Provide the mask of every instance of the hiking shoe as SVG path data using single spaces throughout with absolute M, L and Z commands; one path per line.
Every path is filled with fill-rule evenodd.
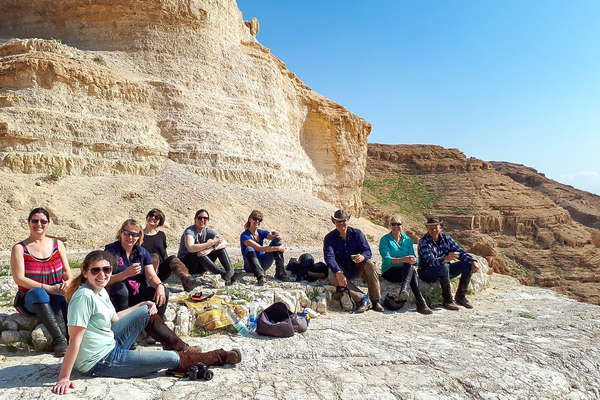
M 451 310 L 456 311 L 460 309 L 454 301 L 451 302 L 445 302 L 443 303 L 443 307 L 447 309 L 447 310 Z
M 264 276 L 259 276 L 257 279 L 257 285 L 260 286 L 264 286 L 266 282 L 266 280 Z
M 370 309 L 372 305 L 370 299 L 369 300 L 368 296 L 364 296 L 361 300 L 356 310 L 356 313 L 362 313 Z
M 375 311 L 380 312 L 384 312 L 384 308 L 380 302 L 378 298 L 377 300 L 372 300 L 372 309 Z

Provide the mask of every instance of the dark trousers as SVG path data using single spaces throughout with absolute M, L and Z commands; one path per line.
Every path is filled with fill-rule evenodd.
M 111 285 L 109 293 L 110 299 L 117 312 L 121 311 L 129 307 L 137 304 L 143 301 L 153 301 L 155 295 L 156 289 L 145 284 L 146 283 L 140 283 L 139 292 L 134 295 L 126 283 L 126 281 L 122 281 Z M 169 290 L 164 286 L 166 300 L 164 304 L 158 308 L 158 314 L 163 317 L 168 303 L 169 295 Z
M 404 283 L 411 268 L 415 268 L 410 264 L 405 263 L 401 264 L 394 265 L 383 273 L 382 277 L 388 281 L 396 283 Z M 413 293 L 416 297 L 420 294 L 420 290 L 418 284 L 418 277 L 416 273 L 413 273 L 410 282 L 410 286 Z
M 226 280 L 230 279 L 233 275 L 233 269 L 226 249 L 217 249 L 219 250 L 214 250 L 206 256 L 199 256 L 195 253 L 190 253 L 183 258 L 182 261 L 186 266 L 191 274 L 202 274 L 208 271 L 214 274 L 219 274 Z M 214 262 L 218 259 L 223 268 L 219 268 Z
M 419 268 L 418 272 L 419 276 L 422 280 L 426 282 L 431 283 L 438 281 L 441 277 L 447 277 L 451 279 L 463 274 L 471 274 L 472 266 L 470 262 L 462 261 L 451 263 L 443 263 L 438 267 L 434 267 L 430 266 L 423 268 L 424 267 Z

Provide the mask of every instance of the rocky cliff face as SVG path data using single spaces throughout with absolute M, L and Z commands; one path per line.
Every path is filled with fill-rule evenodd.
M 398 212 L 405 216 L 409 233 L 416 239 L 426 232 L 423 226 L 424 214 L 433 214 L 443 218 L 446 228 L 471 251 L 487 258 L 490 265 L 496 272 L 507 273 L 517 277 L 524 283 L 552 287 L 578 299 L 600 304 L 600 251 L 597 230 L 585 226 L 573 219 L 568 211 L 550 197 L 496 171 L 490 163 L 467 157 L 457 149 L 445 149 L 439 146 L 369 144 L 367 172 L 363 194 L 366 214 L 382 223 L 386 213 Z
M 68 174 L 99 175 L 113 174 L 154 175 L 163 168 L 166 160 L 175 161 L 202 176 L 224 182 L 253 186 L 303 190 L 356 212 L 361 208 L 360 189 L 366 162 L 366 141 L 371 129 L 370 124 L 308 88 L 255 38 L 259 23 L 245 23 L 235 1 L 129 0 L 118 2 L 73 0 L 51 1 L 36 0 L 28 1 L 0 0 L 0 87 L 0 165 L 11 172 L 42 173 L 57 167 Z
M 557 204 L 568 211 L 573 219 L 582 224 L 596 229 L 600 229 L 600 196 L 585 191 L 579 190 L 569 185 L 565 185 L 548 178 L 543 174 L 532 168 L 523 165 L 505 162 L 497 162 L 495 161 L 490 163 L 497 171 L 509 177 L 518 182 L 546 195 L 550 198 Z

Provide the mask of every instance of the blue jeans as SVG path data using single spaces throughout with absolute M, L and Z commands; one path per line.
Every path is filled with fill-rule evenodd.
M 164 368 L 176 368 L 179 364 L 179 355 L 174 351 L 141 351 L 137 350 L 133 351 L 129 349 L 139 334 L 145 327 L 149 319 L 148 306 L 142 306 L 137 308 L 113 324 L 111 328 L 114 333 L 116 344 L 112 351 L 95 365 L 88 373 L 90 376 L 98 376 L 122 378 L 137 377 L 145 376 Z
M 441 278 L 446 276 L 450 279 L 454 278 L 464 273 L 471 274 L 472 267 L 471 263 L 466 261 L 459 261 L 452 263 L 442 263 L 439 267 L 435 267 L 429 266 L 425 268 L 419 268 L 418 273 L 419 277 L 424 281 L 430 283 L 436 282 Z
M 67 305 L 66 301 L 64 297 L 60 295 L 49 295 L 45 290 L 40 287 L 36 287 L 27 291 L 24 298 L 23 311 L 31 315 L 35 315 L 34 310 L 34 304 L 43 303 L 49 303 L 55 313 L 59 311 L 67 310 Z
M 261 266 L 264 271 L 265 271 L 271 267 L 274 261 L 275 257 L 275 252 L 267 252 L 261 255 L 253 248 L 247 245 L 246 250 L 246 254 L 244 257 L 244 270 L 247 272 L 252 272 L 249 266 L 247 261 L 248 253 L 252 253 L 256 255 Z M 278 239 L 272 239 L 269 245 L 272 246 L 279 246 L 283 243 Z

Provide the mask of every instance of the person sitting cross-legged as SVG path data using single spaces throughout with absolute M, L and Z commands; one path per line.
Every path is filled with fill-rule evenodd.
M 348 226 L 349 214 L 343 210 L 337 210 L 331 218 L 336 228 L 324 237 L 324 259 L 329 269 L 328 279 L 331 284 L 340 288 L 347 288 L 350 296 L 357 305 L 356 312 L 363 312 L 372 307 L 375 311 L 381 312 L 385 310 L 379 301 L 381 297 L 379 280 L 376 268 L 371 259 L 372 255 L 370 247 L 362 231 Z M 361 276 L 368 286 L 368 297 L 359 291 L 348 288 L 348 280 L 357 276 Z
M 443 226 L 441 221 L 436 218 L 428 218 L 426 226 L 428 232 L 419 240 L 418 248 L 420 261 L 419 276 L 423 281 L 432 283 L 439 280 L 442 291 L 444 309 L 458 310 L 457 304 L 461 305 L 466 308 L 474 308 L 465 296 L 473 273 L 477 272 L 479 268 L 476 260 L 462 249 L 448 234 L 442 232 Z M 461 275 L 455 298 L 451 295 L 450 279 Z

